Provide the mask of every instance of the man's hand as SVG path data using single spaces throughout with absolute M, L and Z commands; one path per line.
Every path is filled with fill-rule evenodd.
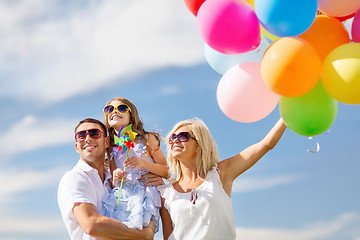
M 164 185 L 164 183 L 163 179 L 159 176 L 151 173 L 148 173 L 144 175 L 138 180 L 142 181 L 145 186 L 155 186 Z

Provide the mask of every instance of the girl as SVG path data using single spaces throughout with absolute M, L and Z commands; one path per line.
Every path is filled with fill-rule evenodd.
M 168 173 L 166 159 L 160 148 L 160 139 L 159 134 L 145 131 L 137 110 L 134 104 L 125 98 L 117 97 L 107 103 L 104 109 L 104 114 L 105 124 L 108 129 L 110 140 L 110 146 L 107 150 L 110 171 L 113 175 L 113 190 L 106 195 L 103 201 L 107 213 L 104 215 L 121 221 L 129 227 L 141 229 L 149 225 L 150 221 L 153 220 L 157 231 L 160 216 L 159 211 L 161 204 L 160 196 L 156 186 L 146 186 L 138 179 L 143 175 L 150 172 L 166 178 Z M 132 124 L 132 131 L 137 134 L 134 143 L 134 147 L 130 149 L 129 155 L 125 152 L 119 152 L 115 151 L 118 147 L 115 146 L 114 139 L 114 135 L 117 135 L 121 128 L 129 125 Z M 120 183 L 123 177 L 125 179 L 120 192 Z M 122 171 L 126 166 L 126 172 Z M 120 199 L 118 202 L 119 192 L 120 194 Z

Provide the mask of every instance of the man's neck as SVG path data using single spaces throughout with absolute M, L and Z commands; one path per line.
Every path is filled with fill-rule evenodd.
M 103 183 L 105 179 L 104 172 L 104 167 L 105 159 L 102 160 L 92 161 L 81 159 L 83 161 L 93 168 L 97 170 L 100 178 L 102 181 Z

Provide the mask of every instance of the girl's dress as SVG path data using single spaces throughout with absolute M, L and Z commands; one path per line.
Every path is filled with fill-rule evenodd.
M 209 171 L 203 183 L 197 188 L 192 190 L 191 192 L 181 193 L 176 190 L 171 183 L 166 185 L 158 186 L 161 196 L 165 199 L 164 206 L 169 212 L 173 225 L 173 231 L 169 237 L 169 240 L 180 239 L 214 240 L 232 240 L 236 237 L 231 198 L 225 193 L 218 173 L 215 166 L 211 171 Z
M 132 169 L 126 169 L 127 174 L 126 179 L 124 179 L 120 197 L 119 206 L 117 204 L 121 181 L 119 185 L 106 194 L 103 200 L 104 206 L 106 210 L 105 216 L 121 221 L 130 228 L 136 228 L 140 230 L 144 227 L 148 227 L 150 220 L 154 221 L 156 232 L 158 231 L 159 221 L 160 216 L 159 211 L 161 207 L 161 203 L 159 191 L 157 190 L 156 186 L 151 186 L 145 187 L 143 183 L 138 180 L 141 176 L 149 172 L 149 171 L 140 169 L 139 167 Z M 137 156 L 149 161 L 154 162 L 154 160 L 145 154 L 146 152 L 146 147 L 142 140 L 133 147 L 128 157 Z M 111 154 L 117 167 L 123 169 L 123 163 L 126 158 L 126 153 L 125 151 L 121 157 L 121 152 L 117 152 L 113 150 Z

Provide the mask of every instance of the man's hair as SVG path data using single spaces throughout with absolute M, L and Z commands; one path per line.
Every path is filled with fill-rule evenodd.
M 102 129 L 102 131 L 105 137 L 107 137 L 107 130 L 104 124 L 100 121 L 96 119 L 91 118 L 88 118 L 81 120 L 75 128 L 75 134 L 79 126 L 85 123 L 94 123 L 99 125 Z

